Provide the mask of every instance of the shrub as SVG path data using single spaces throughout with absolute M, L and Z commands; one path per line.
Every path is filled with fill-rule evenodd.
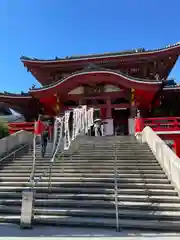
M 9 135 L 8 124 L 6 123 L 0 122 L 0 139 L 5 137 Z

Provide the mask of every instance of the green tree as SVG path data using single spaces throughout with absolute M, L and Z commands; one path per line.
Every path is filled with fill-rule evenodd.
M 6 123 L 0 122 L 0 138 L 3 138 L 9 135 L 8 124 Z

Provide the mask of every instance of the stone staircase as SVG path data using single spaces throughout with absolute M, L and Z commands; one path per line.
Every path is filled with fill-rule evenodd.
M 119 225 L 121 229 L 126 228 L 160 230 L 168 230 L 179 231 L 180 217 L 180 198 L 146 144 L 139 144 L 134 137 L 126 136 L 120 137 L 86 137 L 82 138 L 79 150 L 72 155 L 67 152 L 63 159 L 59 159 L 53 167 L 52 172 L 52 183 L 51 192 L 48 191 L 48 177 L 46 176 L 39 182 L 36 188 L 36 197 L 34 209 L 34 224 L 43 224 L 88 227 L 105 227 L 116 228 L 115 197 L 115 185 L 114 181 L 115 177 L 115 161 L 114 152 L 116 152 L 116 156 L 118 191 Z M 30 174 L 32 159 L 31 153 L 23 156 L 8 160 L 1 167 L 0 173 L 1 178 L 0 191 L 0 221 L 19 223 L 20 218 L 21 198 L 21 192 L 24 188 Z M 39 176 L 49 165 L 49 156 L 43 159 L 38 157 L 35 177 Z

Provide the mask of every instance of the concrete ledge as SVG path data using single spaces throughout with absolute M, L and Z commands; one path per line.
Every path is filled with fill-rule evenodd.
M 154 155 L 160 164 L 169 179 L 175 187 L 180 195 L 180 160 L 177 156 L 166 144 L 150 127 L 145 127 L 141 134 L 142 140 L 142 142 L 146 142 L 148 144 Z
M 6 156 L 11 153 L 11 152 L 16 150 L 22 146 L 24 145 L 31 144 L 33 139 L 33 134 L 26 131 L 22 130 L 2 139 L 0 139 L 0 156 L 1 158 Z

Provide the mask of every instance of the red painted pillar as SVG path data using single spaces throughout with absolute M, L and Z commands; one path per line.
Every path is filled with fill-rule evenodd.
M 180 157 L 180 136 L 174 139 L 174 145 L 175 151 L 177 156 Z
M 100 111 L 100 118 L 103 119 L 101 120 L 106 119 L 106 108 L 101 108 Z
M 106 119 L 112 119 L 112 112 L 111 103 L 111 99 L 110 98 L 106 100 L 106 108 L 107 106 L 106 115 Z

